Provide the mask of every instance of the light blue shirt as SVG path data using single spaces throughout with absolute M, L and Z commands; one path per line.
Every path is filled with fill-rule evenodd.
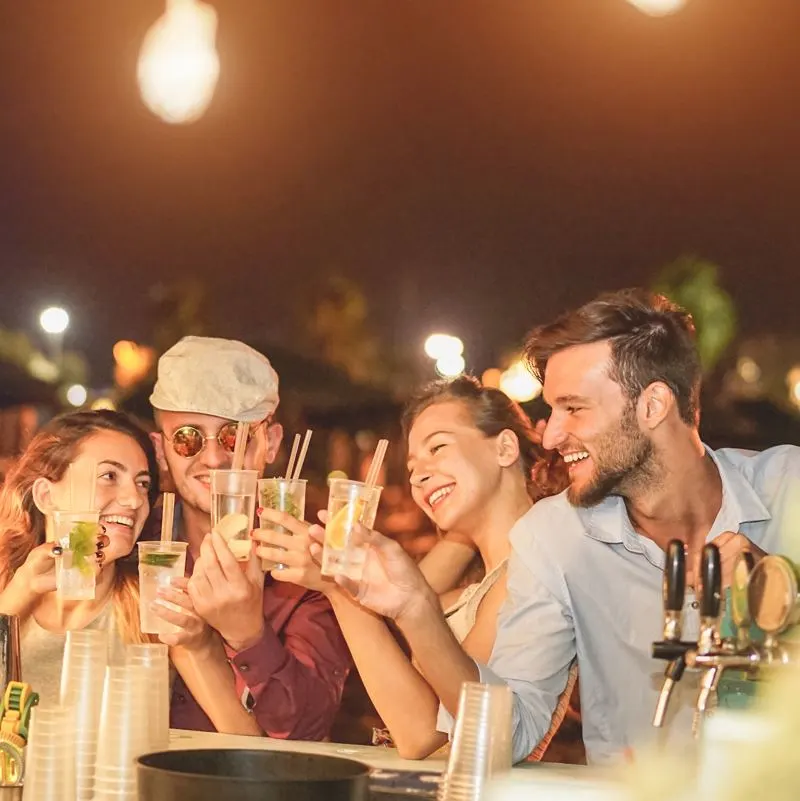
M 687 671 L 674 693 L 663 731 L 652 728 L 652 719 L 666 664 L 651 657 L 652 642 L 661 638 L 663 623 L 661 593 L 664 553 L 655 543 L 634 531 L 622 497 L 611 497 L 591 508 L 574 508 L 563 494 L 540 501 L 516 523 L 510 534 L 513 549 L 508 568 L 508 596 L 498 619 L 497 637 L 488 668 L 479 664 L 482 682 L 506 682 L 514 692 L 513 741 L 514 761 L 526 758 L 547 731 L 559 696 L 565 687 L 571 662 L 578 659 L 583 733 L 589 763 L 617 760 L 625 748 L 639 749 L 658 737 L 667 742 L 687 742 L 691 736 L 691 720 L 698 689 L 698 674 Z M 721 474 L 723 490 L 722 506 L 707 536 L 708 541 L 725 531 L 739 531 L 766 552 L 783 554 L 800 561 L 800 447 L 781 446 L 759 453 L 729 450 L 709 451 Z M 695 639 L 700 626 L 694 595 L 688 591 L 683 614 L 683 639 Z M 448 716 L 442 715 L 439 720 L 448 731 Z

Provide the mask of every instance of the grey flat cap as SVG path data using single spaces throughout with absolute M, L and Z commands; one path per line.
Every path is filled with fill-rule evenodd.
M 239 341 L 216 338 L 188 336 L 182 339 L 159 358 L 157 381 L 149 401 L 157 410 L 205 414 L 241 422 L 257 423 L 272 413 L 279 403 L 279 378 L 267 358 L 249 346 Z

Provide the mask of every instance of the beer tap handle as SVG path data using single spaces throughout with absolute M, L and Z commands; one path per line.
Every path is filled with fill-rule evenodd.
M 667 547 L 662 589 L 664 612 L 664 633 L 663 637 L 665 641 L 679 641 L 681 637 L 681 616 L 685 599 L 686 573 L 685 547 L 682 541 L 676 539 L 671 541 Z
M 701 618 L 717 621 L 720 615 L 721 593 L 721 584 L 722 578 L 720 553 L 718 547 L 712 544 L 705 544 L 701 555 L 700 574 L 701 590 L 699 602 Z
M 750 627 L 752 620 L 748 599 L 748 589 L 751 574 L 755 565 L 755 561 L 752 552 L 744 551 L 737 556 L 733 570 L 731 592 L 731 617 L 736 630 L 736 649 L 740 652 L 750 646 Z
M 683 542 L 676 539 L 668 544 L 665 561 L 662 590 L 664 613 L 664 626 L 662 643 L 653 643 L 653 655 L 657 658 L 666 658 L 670 660 L 665 671 L 665 676 L 653 720 L 653 725 L 660 728 L 663 724 L 671 695 L 675 685 L 680 679 L 686 667 L 685 654 L 686 644 L 681 643 L 681 618 L 685 597 L 686 578 L 685 549 Z

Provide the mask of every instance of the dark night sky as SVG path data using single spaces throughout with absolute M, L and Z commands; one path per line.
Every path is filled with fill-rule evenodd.
M 469 365 L 479 369 L 538 322 L 604 288 L 646 282 L 657 266 L 687 251 L 718 261 L 739 305 L 745 332 L 793 326 L 800 250 L 800 0 L 694 0 L 676 17 L 651 20 L 620 0 L 219 0 L 222 73 L 213 106 L 196 126 L 173 128 L 152 117 L 139 102 L 134 69 L 141 39 L 164 5 L 152 0 L 0 0 L 0 322 L 31 329 L 43 301 L 62 301 L 77 316 L 69 344 L 105 355 L 118 337 L 145 338 L 151 328 L 144 291 L 160 277 L 202 274 L 219 298 L 220 334 L 263 339 L 286 332 L 287 309 L 314 280 L 333 268 L 366 283 L 388 338 L 418 342 L 433 328 L 446 328 L 466 339 Z

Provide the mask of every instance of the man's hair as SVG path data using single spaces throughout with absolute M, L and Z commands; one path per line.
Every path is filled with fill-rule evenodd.
M 576 310 L 563 314 L 553 322 L 535 329 L 529 336 L 525 349 L 528 366 L 537 378 L 543 382 L 549 358 L 572 346 L 608 341 L 611 348 L 610 378 L 619 384 L 631 402 L 635 402 L 645 388 L 654 382 L 664 382 L 674 394 L 681 419 L 689 425 L 696 425 L 698 419 L 701 367 L 694 337 L 694 325 L 690 314 L 664 297 L 641 289 L 628 289 L 602 295 Z

